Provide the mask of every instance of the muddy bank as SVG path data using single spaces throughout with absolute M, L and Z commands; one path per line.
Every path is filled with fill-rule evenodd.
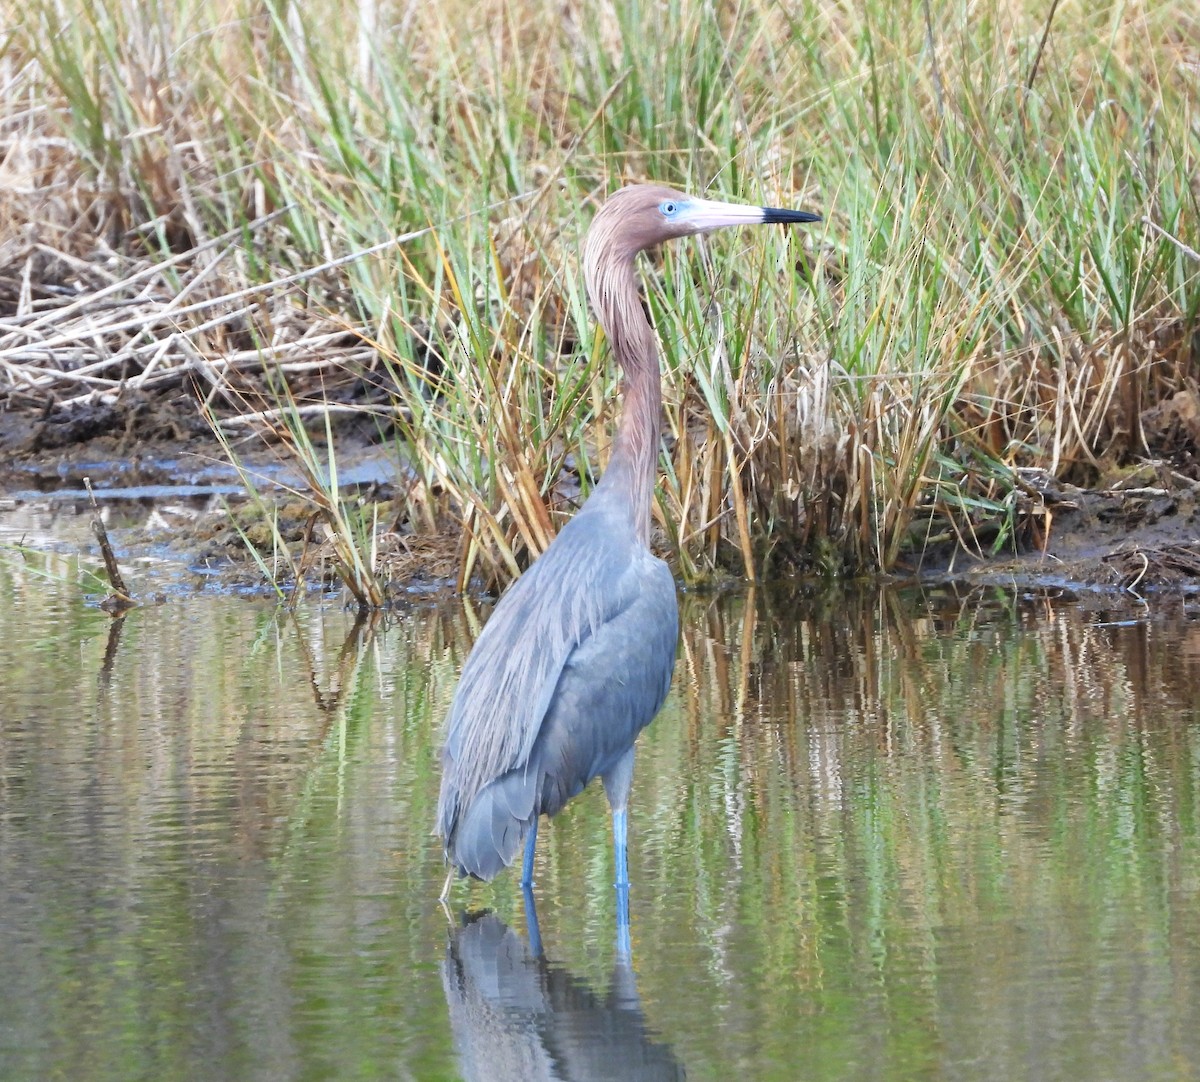
M 287 448 L 258 429 L 229 437 L 237 465 L 200 415 L 191 395 L 176 399 L 124 396 L 118 405 L 62 411 L 0 411 L 0 544 L 63 555 L 78 555 L 100 567 L 100 549 L 91 527 L 94 497 L 134 595 L 208 589 L 271 592 L 268 572 L 289 589 L 299 565 L 306 590 L 337 590 L 339 585 L 329 532 L 307 496 L 308 488 Z M 377 424 L 350 417 L 337 421 L 335 454 L 341 490 L 352 491 L 381 527 L 380 563 L 396 598 L 450 589 L 460 546 L 459 536 L 416 537 L 400 519 L 397 495 L 409 480 L 394 446 Z M 247 492 L 247 477 L 258 495 Z
M 249 504 L 243 480 L 189 397 L 179 400 L 123 399 L 121 404 L 64 413 L 21 411 L 0 412 L 0 542 L 98 558 L 98 547 L 89 527 L 92 511 L 84 479 L 90 479 L 121 560 L 144 593 L 162 589 L 267 589 L 263 570 L 249 552 L 248 541 L 268 560 L 281 539 L 304 566 L 309 586 L 337 588 L 321 526 L 308 503 L 290 493 L 304 489 L 282 450 L 253 435 L 236 442 L 237 453 L 274 509 L 269 527 L 261 508 Z M 913 583 L 1010 586 L 1123 594 L 1131 598 L 1163 592 L 1200 597 L 1200 482 L 1189 476 L 1189 462 L 1151 461 L 1126 469 L 1090 490 L 1063 484 L 1037 470 L 1022 471 L 1017 534 L 1004 552 L 989 553 L 987 540 L 977 537 L 936 543 L 906 557 L 891 579 Z M 393 449 L 364 430 L 344 425 L 338 436 L 337 456 L 342 484 L 356 486 L 364 502 L 378 508 L 383 524 L 404 474 Z M 460 539 L 456 536 L 417 539 L 398 530 L 390 538 L 389 571 L 398 595 L 450 589 Z
M 1017 552 L 984 557 L 961 546 L 938 552 L 919 564 L 909 560 L 908 573 L 915 579 L 930 583 L 952 582 L 1125 592 L 1133 596 L 1167 591 L 1200 595 L 1200 484 L 1180 475 L 1147 466 L 1122 487 L 1091 490 L 1056 485 L 1026 507 Z

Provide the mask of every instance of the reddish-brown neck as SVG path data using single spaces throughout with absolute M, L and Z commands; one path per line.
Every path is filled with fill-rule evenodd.
M 639 297 L 634 273 L 633 252 L 612 258 L 593 258 L 590 249 L 584 263 L 589 298 L 622 370 L 622 411 L 608 467 L 595 492 L 626 506 L 638 538 L 648 546 L 651 501 L 657 474 L 657 459 L 660 435 L 661 391 L 657 344 Z

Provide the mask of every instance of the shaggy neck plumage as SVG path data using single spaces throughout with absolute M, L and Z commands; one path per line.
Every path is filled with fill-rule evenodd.
M 657 342 L 638 295 L 633 263 L 634 251 L 601 263 L 585 258 L 585 273 L 590 300 L 622 370 L 622 411 L 608 467 L 597 487 L 595 495 L 630 493 L 626 504 L 632 516 L 632 524 L 639 540 L 648 547 L 651 501 L 657 473 L 657 458 L 660 435 L 661 391 Z

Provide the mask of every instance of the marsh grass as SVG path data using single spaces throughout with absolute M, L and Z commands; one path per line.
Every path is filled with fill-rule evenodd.
M 1141 430 L 1144 411 L 1197 380 L 1198 201 L 1200 17 L 1185 0 L 1057 11 L 1047 2 L 808 4 L 617 3 L 568 10 L 534 1 L 411 5 L 33 2 L 21 8 L 1 45 L 0 197 L 0 379 L 14 405 L 118 400 L 132 388 L 187 388 L 223 426 L 251 414 L 285 436 L 360 603 L 374 604 L 383 523 L 403 544 L 455 536 L 457 579 L 507 580 L 545 546 L 603 469 L 616 410 L 616 374 L 587 311 L 576 253 L 595 206 L 619 182 L 650 178 L 717 197 L 822 210 L 826 223 L 807 230 L 747 230 L 675 245 L 643 262 L 646 301 L 663 344 L 665 432 L 656 542 L 687 579 L 816 570 L 836 574 L 883 569 L 942 540 L 984 550 L 1010 544 L 1019 525 L 1014 469 L 1032 465 L 1086 485 L 1135 456 L 1166 453 Z M 357 409 L 395 444 L 406 478 L 388 515 L 352 516 L 337 479 L 334 425 Z M 1194 446 L 1177 465 L 1196 470 Z

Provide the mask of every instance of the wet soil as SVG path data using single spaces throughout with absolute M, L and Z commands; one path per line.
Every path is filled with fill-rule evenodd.
M 91 524 L 98 508 L 119 561 L 145 589 L 134 589 L 139 597 L 158 589 L 266 589 L 263 571 L 249 551 L 248 542 L 269 556 L 276 538 L 295 547 L 310 543 L 314 585 L 331 585 L 335 577 L 321 568 L 323 539 L 308 502 L 291 494 L 305 488 L 280 445 L 254 432 L 230 440 L 241 465 L 271 508 L 271 523 L 248 495 L 243 478 L 189 395 L 176 400 L 131 397 L 114 406 L 91 406 L 64 412 L 0 411 L 0 541 L 40 550 L 99 557 L 100 549 Z M 336 448 L 340 479 L 361 491 L 364 499 L 386 505 L 393 494 L 398 467 L 393 452 L 364 437 L 353 425 L 344 425 Z M 421 582 L 420 568 L 413 567 L 410 577 Z
M 1178 474 L 1154 478 L 1152 483 L 1091 490 L 1060 486 L 1041 501 L 1030 501 L 1023 511 L 1021 536 L 1017 541 L 1018 552 L 987 556 L 961 546 L 935 554 L 909 570 L 927 583 L 954 582 L 1084 590 L 1124 591 L 1132 597 L 1163 591 L 1200 595 L 1200 485 Z
M 260 509 L 248 506 L 242 479 L 188 395 L 176 400 L 127 397 L 117 405 L 65 412 L 0 411 L 0 541 L 98 556 L 98 546 L 89 524 L 94 515 L 85 477 L 95 492 L 119 557 L 146 572 L 145 581 L 182 589 L 263 589 L 264 574 L 249 553 L 247 538 L 263 553 L 270 551 L 272 532 L 321 560 L 322 540 L 309 504 L 286 495 L 296 482 L 283 455 L 257 435 L 238 440 L 235 449 L 263 492 L 275 492 L 273 525 L 265 526 Z M 1200 597 L 1200 477 L 1185 409 L 1184 424 L 1171 420 L 1183 457 L 1145 461 L 1111 471 L 1093 488 L 1072 487 L 1036 470 L 1021 470 L 1018 530 L 1004 551 L 993 552 L 985 539 L 958 537 L 925 546 L 902 562 L 894 577 L 933 584 L 994 585 L 1125 594 L 1134 599 L 1160 591 Z M 401 471 L 392 448 L 381 447 L 368 432 L 348 426 L 338 433 L 339 475 L 386 512 Z M 458 537 L 402 540 L 394 576 L 416 591 L 449 588 Z M 317 569 L 312 581 L 333 585 L 334 574 Z

